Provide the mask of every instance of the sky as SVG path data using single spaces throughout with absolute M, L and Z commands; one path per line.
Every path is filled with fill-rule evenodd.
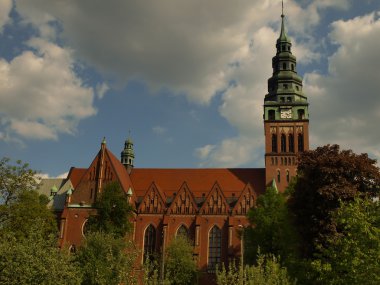
M 0 0 L 0 156 L 24 161 L 47 177 L 64 176 L 71 167 L 88 167 L 100 148 L 101 139 L 106 136 L 107 146 L 118 158 L 129 135 L 133 139 L 135 151 L 135 167 L 186 168 L 209 167 L 264 167 L 263 99 L 267 91 L 267 79 L 272 75 L 271 59 L 275 54 L 275 42 L 279 35 L 281 8 L 281 0 L 172 0 L 142 1 L 118 0 L 103 1 L 97 0 Z M 293 42 L 293 53 L 297 58 L 298 72 L 304 79 L 304 89 L 310 104 L 310 148 L 334 143 L 358 153 L 368 153 L 371 158 L 380 159 L 380 0 L 284 0 L 286 30 Z

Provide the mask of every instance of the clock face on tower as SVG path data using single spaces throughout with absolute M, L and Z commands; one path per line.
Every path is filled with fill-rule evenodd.
M 282 109 L 280 113 L 280 118 L 283 119 L 291 119 L 292 117 L 292 109 Z

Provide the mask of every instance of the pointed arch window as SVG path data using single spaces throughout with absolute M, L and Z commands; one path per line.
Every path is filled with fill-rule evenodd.
M 304 151 L 304 138 L 302 133 L 301 133 L 299 134 L 298 135 L 298 151 L 300 152 Z
M 281 152 L 286 152 L 286 138 L 285 134 L 282 134 L 281 137 Z
M 290 179 L 290 175 L 289 170 L 286 170 L 286 179 L 289 184 Z
M 188 237 L 188 230 L 185 225 L 181 225 L 178 229 L 176 235 L 177 236 Z
M 269 110 L 268 113 L 268 119 L 271 120 L 275 120 L 275 110 Z
M 277 180 L 279 184 L 281 181 L 281 175 L 280 170 L 277 170 Z
M 289 152 L 294 152 L 294 138 L 293 134 L 289 134 L 288 141 L 289 139 Z
M 153 225 L 149 225 L 145 231 L 144 238 L 144 263 L 147 258 L 152 259 L 153 255 L 155 251 L 156 241 L 156 230 Z
M 272 134 L 272 152 L 277 152 L 277 136 L 276 134 Z
M 214 272 L 217 264 L 220 264 L 221 260 L 222 239 L 221 236 L 222 236 L 221 231 L 217 226 L 214 226 L 210 231 L 209 236 L 208 257 L 208 271 L 210 272 Z

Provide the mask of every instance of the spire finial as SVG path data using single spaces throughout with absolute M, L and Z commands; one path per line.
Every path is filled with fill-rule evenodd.
M 283 0 L 282 1 L 282 12 L 281 17 L 284 17 L 284 5 Z

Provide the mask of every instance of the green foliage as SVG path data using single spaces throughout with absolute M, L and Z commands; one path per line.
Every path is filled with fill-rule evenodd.
M 170 280 L 170 284 L 175 285 L 187 285 L 194 284 L 197 277 L 197 266 L 195 261 L 193 258 L 193 248 L 188 238 L 180 235 L 178 235 L 169 245 L 166 250 L 165 259 L 165 277 Z
M 312 264 L 317 274 L 316 279 L 318 284 L 380 284 L 380 204 L 370 199 L 363 199 L 357 198 L 351 202 L 342 203 L 338 210 L 333 214 L 333 219 L 336 223 L 340 233 L 337 237 L 332 236 L 327 241 L 327 246 L 321 248 L 317 259 Z
M 258 254 L 257 261 L 256 265 L 250 266 L 245 266 L 243 269 L 241 264 L 237 267 L 235 263 L 231 262 L 227 271 L 223 264 L 221 270 L 217 270 L 216 275 L 217 281 L 217 285 L 228 285 L 233 284 L 240 285 L 286 285 L 295 284 L 288 275 L 286 268 L 282 267 L 278 259 L 274 256 L 270 254 L 268 255 Z
M 256 207 L 251 209 L 248 214 L 249 221 L 253 227 L 246 229 L 245 240 L 247 248 L 245 257 L 248 262 L 253 262 L 257 254 L 259 247 L 261 252 L 265 254 L 269 253 L 286 257 L 294 251 L 296 240 L 291 219 L 286 202 L 286 198 L 283 193 L 278 193 L 273 187 L 269 187 L 263 195 L 259 196 L 256 203 Z
M 0 246 L 0 284 L 15 285 L 20 285 L 39 284 L 46 285 L 50 284 L 65 285 L 70 279 L 70 284 L 81 284 L 81 274 L 77 265 L 67 251 L 61 251 L 56 245 L 56 237 L 52 235 L 46 236 L 45 232 L 40 230 L 39 224 L 35 223 L 29 228 L 28 237 L 19 239 L 16 236 L 9 232 L 2 234 Z
M 132 208 L 128 201 L 127 195 L 126 195 L 118 182 L 112 182 L 105 186 L 101 195 L 94 205 L 97 210 L 97 215 L 90 217 L 86 225 L 87 229 L 86 230 L 90 232 L 101 231 L 108 233 L 112 233 L 116 236 L 123 237 L 131 230 L 130 218 L 132 214 Z
M 137 284 L 136 278 L 134 275 L 133 268 L 137 255 L 137 250 L 132 242 L 123 238 L 115 238 L 112 233 L 93 232 L 88 234 L 77 254 L 76 259 L 82 269 L 83 275 L 83 285 L 99 285 L 112 284 L 116 285 L 121 284 L 130 285 Z
M 2 158 L 0 161 L 0 225 L 4 220 L 8 219 L 8 207 L 12 202 L 16 200 L 19 194 L 20 193 L 31 190 L 36 189 L 37 184 L 35 176 L 36 172 L 30 169 L 28 164 L 25 164 L 18 160 L 15 165 L 10 164 L 10 159 L 6 158 Z
M 144 265 L 144 284 L 147 285 L 187 285 L 196 284 L 198 273 L 196 262 L 193 258 L 193 250 L 191 242 L 188 238 L 181 235 L 179 235 L 174 239 L 173 239 L 165 251 L 164 268 L 164 276 L 161 275 L 162 260 L 158 257 L 152 260 L 147 259 Z M 163 281 L 160 280 L 163 276 Z
M 39 230 L 42 234 L 42 238 L 51 235 L 55 236 L 58 231 L 55 216 L 51 210 L 47 208 L 46 200 L 47 202 L 46 195 L 39 195 L 35 190 L 29 191 L 25 190 L 18 193 L 18 196 L 9 204 L 5 208 L 8 217 L 1 222 L 0 235 L 6 232 L 12 232 L 13 236 L 18 240 L 23 239 L 29 239 L 30 234 L 34 234 L 33 229 L 35 225 L 39 225 Z
M 372 197 L 379 194 L 380 176 L 379 168 L 375 165 L 376 161 L 368 158 L 367 154 L 356 155 L 350 150 L 340 150 L 338 145 L 327 146 L 319 147 L 315 150 L 305 152 L 300 155 L 298 167 L 298 178 L 293 191 L 291 199 L 291 209 L 295 214 L 299 233 L 303 240 L 303 251 L 306 257 L 312 257 L 315 252 L 321 247 L 325 247 L 331 237 L 339 235 L 339 231 L 332 219 L 332 213 L 340 206 L 339 201 L 351 201 L 358 195 Z

